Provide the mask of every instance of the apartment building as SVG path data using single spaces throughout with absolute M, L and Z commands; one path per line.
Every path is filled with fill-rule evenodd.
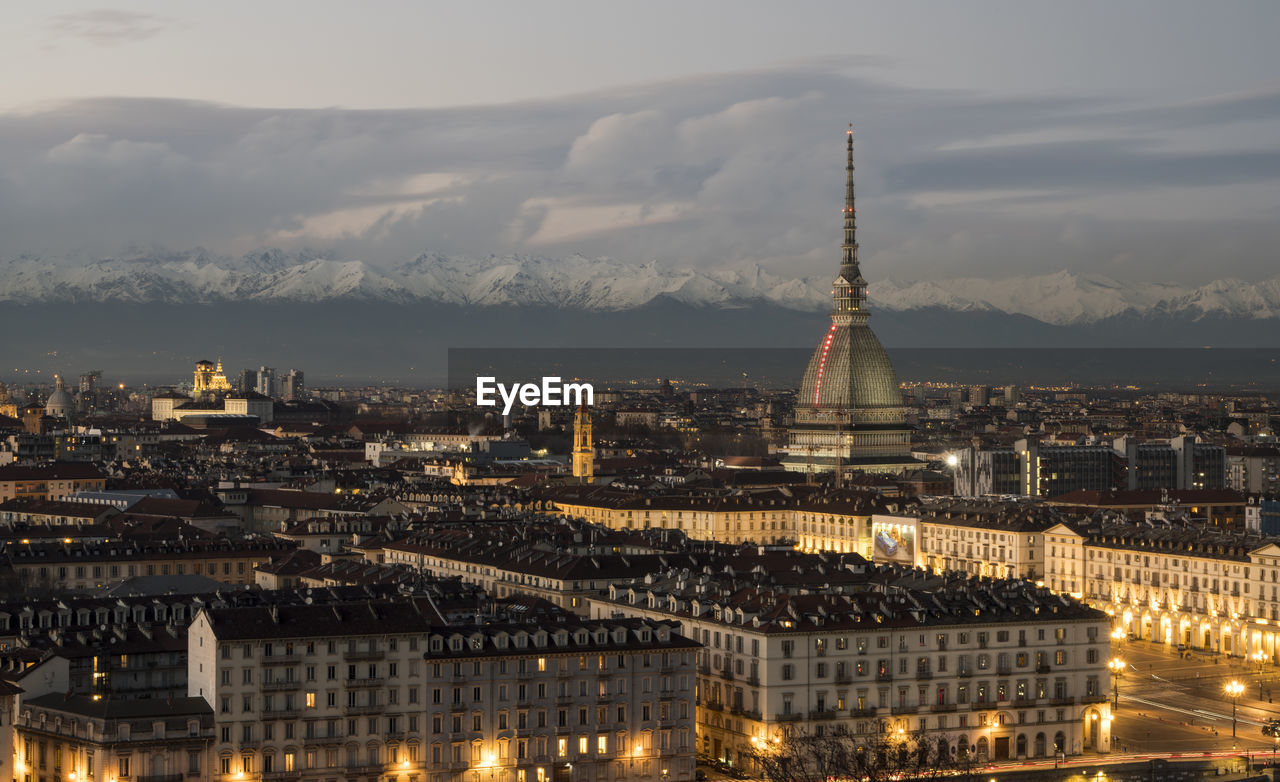
M 22 525 L 59 526 L 94 525 L 105 523 L 107 519 L 120 512 L 114 507 L 91 503 L 62 500 L 15 499 L 0 502 L 0 524 L 16 527 Z
M 1048 531 L 1047 585 L 1059 591 L 1071 592 L 1113 616 L 1115 624 L 1133 637 L 1248 657 L 1259 651 L 1274 661 L 1280 649 L 1280 546 L 1275 539 L 1253 532 L 1217 530 L 1194 524 L 1109 521 L 1097 525 L 1059 526 Z
M 0 501 L 21 498 L 40 500 L 60 500 L 74 493 L 84 491 L 102 491 L 105 487 L 105 477 L 95 465 L 80 463 L 54 463 L 46 465 L 31 466 L 11 464 L 0 466 Z
M 347 780 L 377 780 L 385 773 L 412 772 L 407 781 L 422 780 L 422 749 L 426 738 L 426 669 L 423 657 L 427 632 L 446 623 L 429 597 L 375 599 L 343 603 L 205 608 L 194 619 L 188 631 L 188 695 L 207 699 L 213 709 L 216 730 L 210 779 Z
M 448 626 L 429 598 L 415 598 L 313 606 L 207 609 L 198 614 L 189 631 L 189 695 L 210 700 L 216 727 L 209 779 L 354 780 L 400 779 L 411 782 L 655 779 L 693 779 L 693 663 L 696 644 L 680 636 L 674 623 L 634 621 L 566 622 L 543 620 L 528 623 Z
M 120 700 L 57 693 L 22 699 L 16 722 L 14 780 L 159 780 L 208 779 L 209 752 L 214 735 L 211 710 L 203 698 Z
M 822 732 L 839 726 L 857 733 L 897 730 L 926 733 L 944 752 L 986 759 L 1050 757 L 1054 752 L 1110 751 L 1110 712 L 1107 697 L 1110 622 L 1106 614 L 1022 580 L 977 580 L 955 576 L 929 576 L 920 570 L 871 565 L 857 555 L 831 555 L 760 564 L 757 570 L 672 570 L 611 588 L 609 596 L 592 602 L 592 616 L 677 620 L 704 648 L 698 656 L 698 737 L 700 754 L 734 764 L 750 764 L 750 751 L 786 731 Z
M 927 504 L 919 508 L 919 564 L 935 572 L 958 570 L 966 573 L 1026 578 L 1106 612 L 1125 633 L 1136 638 L 1241 656 L 1262 652 L 1274 661 L 1280 656 L 1280 540 L 1245 525 L 1224 528 L 1180 517 L 1133 522 L 1123 513 L 1093 510 L 1087 517 L 1077 509 L 1012 502 L 968 500 Z
M 698 644 L 680 635 L 680 624 L 661 620 L 624 619 L 440 628 L 426 638 L 429 740 L 424 760 L 430 781 L 495 779 L 501 782 L 548 782 L 630 780 L 693 780 L 695 771 L 695 660 Z
M 870 491 L 840 490 L 803 486 L 795 486 L 707 495 L 693 493 L 653 496 L 598 487 L 565 487 L 549 493 L 546 500 L 559 512 L 613 529 L 676 529 L 694 539 L 730 543 L 795 544 L 807 551 L 829 550 L 871 556 L 874 515 L 898 513 L 905 505 L 900 500 L 889 499 Z
M 1045 531 L 1061 522 L 1061 515 L 1052 509 L 1029 503 L 1013 503 L 969 499 L 965 500 L 943 500 L 918 507 L 919 549 L 915 562 L 934 571 L 957 571 L 978 576 L 1004 578 L 1024 578 L 1039 582 L 1045 575 Z
M 294 549 L 292 544 L 268 539 L 156 540 L 136 540 L 22 542 L 0 546 L 0 553 L 19 577 L 36 584 L 45 584 L 62 590 L 85 590 L 112 587 L 134 576 L 201 575 L 230 585 L 253 584 L 255 566 Z

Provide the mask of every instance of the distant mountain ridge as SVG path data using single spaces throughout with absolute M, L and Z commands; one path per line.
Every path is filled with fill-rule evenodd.
M 272 249 L 229 259 L 197 250 L 184 253 L 158 253 L 100 260 L 78 265 L 51 263 L 29 255 L 0 263 L 0 302 L 27 304 L 90 302 L 213 304 L 236 302 L 274 302 L 313 303 L 341 300 L 410 304 L 428 302 L 473 307 L 542 307 L 593 312 L 628 311 L 666 300 L 698 308 L 737 309 L 768 305 L 801 312 L 822 312 L 829 306 L 830 278 L 787 279 L 754 263 L 708 270 L 668 268 L 652 263 L 635 265 L 608 258 L 524 256 L 453 257 L 429 252 L 396 267 L 378 268 L 359 260 L 339 260 L 317 252 L 286 253 Z M 929 310 L 1000 313 L 1023 316 L 1056 326 L 1090 325 L 1116 318 L 1199 320 L 1205 317 L 1254 320 L 1280 318 L 1280 277 L 1255 283 L 1226 279 L 1195 287 L 1158 283 L 1123 283 L 1103 276 L 1065 272 L 994 280 L 967 278 L 905 282 L 886 280 L 870 285 L 872 308 L 897 312 Z

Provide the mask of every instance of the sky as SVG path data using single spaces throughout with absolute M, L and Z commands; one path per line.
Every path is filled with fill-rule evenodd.
M 1228 276 L 1257 281 L 1277 276 L 1280 229 L 1280 4 L 1259 2 L 762 2 L 244 2 L 214 4 L 45 2 L 8 8 L 0 67 L 8 76 L 0 102 L 0 261 L 34 255 L 55 264 L 200 247 L 229 257 L 271 246 L 393 266 L 425 252 L 474 257 L 492 254 L 583 255 L 704 268 L 758 264 L 783 275 L 827 274 L 838 267 L 845 130 L 852 121 L 857 142 L 859 237 L 867 279 L 990 278 L 1069 272 L 1194 285 Z

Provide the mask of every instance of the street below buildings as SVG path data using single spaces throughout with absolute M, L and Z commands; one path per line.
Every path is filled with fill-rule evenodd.
M 1260 665 L 1227 656 L 1194 652 L 1184 653 L 1153 643 L 1134 641 L 1115 644 L 1112 654 L 1127 663 L 1119 682 L 1119 707 L 1112 725 L 1113 746 L 1122 753 L 1161 753 L 1240 750 L 1262 756 L 1277 748 L 1276 739 L 1263 735 L 1261 728 L 1268 719 L 1280 719 L 1280 704 L 1272 703 L 1273 693 L 1280 696 L 1280 669 L 1269 663 Z M 1226 689 L 1229 682 L 1242 684 L 1241 694 L 1235 700 L 1236 737 L 1232 738 L 1233 702 Z

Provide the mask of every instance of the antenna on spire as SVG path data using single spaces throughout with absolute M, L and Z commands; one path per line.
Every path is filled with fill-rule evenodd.
M 854 190 L 853 136 L 853 127 L 851 122 L 847 131 L 847 154 L 846 177 L 846 200 L 845 211 L 847 219 L 851 219 L 854 214 L 855 201 Z

